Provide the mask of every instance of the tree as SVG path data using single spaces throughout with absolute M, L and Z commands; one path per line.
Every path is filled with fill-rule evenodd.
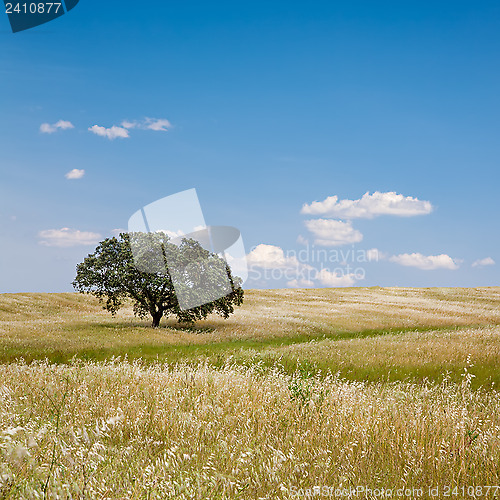
M 78 292 L 92 294 L 105 304 L 102 306 L 114 316 L 127 299 L 132 299 L 134 314 L 142 318 L 152 316 L 152 327 L 159 327 L 161 317 L 175 315 L 179 322 L 193 323 L 206 317 L 214 312 L 226 319 L 234 312 L 234 307 L 243 304 L 243 291 L 241 287 L 241 279 L 233 275 L 225 260 L 203 248 L 198 242 L 192 239 L 183 239 L 179 245 L 172 244 L 165 233 L 122 233 L 119 238 L 113 237 L 100 242 L 95 251 L 87 256 L 77 267 L 77 273 L 73 285 Z M 200 305 L 187 309 L 181 307 L 177 295 L 180 291 L 183 299 L 187 297 Z M 199 296 L 207 289 L 211 290 L 215 299 L 203 304 L 204 298 Z

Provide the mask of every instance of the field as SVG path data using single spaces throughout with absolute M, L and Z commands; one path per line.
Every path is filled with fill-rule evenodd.
M 130 307 L 112 319 L 93 298 L 72 294 L 8 294 L 0 296 L 0 498 L 219 499 L 302 498 L 309 492 L 317 498 L 380 498 L 381 488 L 393 488 L 392 498 L 445 498 L 446 487 L 457 488 L 451 498 L 500 497 L 500 443 L 500 288 L 458 289 L 351 288 L 346 289 L 246 291 L 244 306 L 228 320 L 212 317 L 189 328 L 167 318 L 157 330 L 132 316 Z M 429 495 L 429 487 L 440 488 L 437 495 Z

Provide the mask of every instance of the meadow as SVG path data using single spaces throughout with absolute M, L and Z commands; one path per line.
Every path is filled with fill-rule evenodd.
M 212 499 L 341 498 L 398 498 L 444 498 L 448 487 L 451 498 L 500 497 L 500 432 L 500 288 L 355 288 L 331 289 L 246 291 L 244 305 L 227 321 L 214 316 L 189 327 L 167 318 L 158 330 L 133 317 L 129 307 L 113 318 L 101 309 L 95 298 L 73 294 L 0 294 L 0 498 Z M 429 488 L 439 487 L 438 495 L 430 495 Z

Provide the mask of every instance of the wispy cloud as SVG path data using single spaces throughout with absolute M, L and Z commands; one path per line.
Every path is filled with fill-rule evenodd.
M 40 231 L 38 235 L 40 239 L 40 244 L 45 246 L 54 247 L 68 247 L 94 245 L 98 243 L 101 237 L 99 233 L 81 231 L 79 230 L 67 228 L 60 229 L 51 229 Z
M 50 134 L 54 133 L 59 130 L 65 130 L 72 129 L 75 127 L 74 126 L 70 121 L 60 120 L 59 121 L 53 124 L 46 123 L 42 123 L 40 126 L 40 132 L 43 133 Z
M 167 131 L 173 127 L 169 120 L 162 118 L 148 118 L 148 117 L 141 120 L 123 120 L 119 126 L 115 125 L 111 127 L 107 128 L 103 126 L 94 125 L 87 130 L 97 135 L 108 138 L 110 140 L 118 138 L 130 138 L 130 131 L 135 129 L 157 131 Z
M 129 138 L 129 133 L 127 129 L 122 127 L 114 126 L 108 128 L 101 126 L 95 125 L 87 129 L 92 133 L 102 137 L 105 137 L 110 140 L 113 140 L 117 138 Z
M 423 201 L 410 196 L 404 196 L 395 192 L 387 192 L 383 193 L 377 191 L 372 194 L 368 192 L 363 195 L 361 199 L 353 200 L 347 199 L 339 200 L 337 195 L 328 197 L 323 201 L 315 201 L 310 204 L 304 204 L 301 210 L 301 214 L 313 215 L 317 215 L 342 219 L 366 218 L 370 219 L 382 215 L 391 215 L 395 216 L 406 217 L 429 214 L 433 209 L 431 202 L 427 201 Z
M 145 125 L 146 129 L 156 131 L 166 131 L 172 127 L 171 123 L 166 119 L 160 119 L 146 118 L 145 123 Z
M 389 261 L 405 266 L 418 268 L 424 270 L 446 269 L 451 270 L 455 270 L 459 268 L 460 260 L 451 258 L 449 255 L 445 254 L 426 256 L 420 253 L 410 253 L 412 254 L 404 253 L 406 254 L 395 255 L 389 258 Z
M 173 127 L 169 120 L 162 118 L 148 118 L 148 117 L 141 120 L 124 120 L 121 124 L 122 127 L 128 129 L 136 129 L 159 131 L 167 131 Z
M 349 244 L 357 243 L 362 241 L 363 237 L 362 233 L 352 227 L 352 223 L 349 221 L 346 222 L 337 220 L 325 219 L 305 220 L 305 224 L 307 228 L 315 237 L 315 244 L 323 246 L 339 246 Z
M 79 179 L 83 178 L 85 174 L 85 170 L 83 169 L 73 169 L 65 174 L 66 179 L 73 180 Z
M 490 266 L 495 265 L 495 261 L 490 257 L 485 257 L 487 258 L 479 259 L 477 260 L 472 263 L 472 267 L 479 267 Z

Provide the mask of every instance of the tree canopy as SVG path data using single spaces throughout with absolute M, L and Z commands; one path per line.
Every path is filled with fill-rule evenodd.
M 230 268 L 225 260 L 203 248 L 197 240 L 185 239 L 178 245 L 171 243 L 166 233 L 159 233 L 123 233 L 118 237 L 109 238 L 99 243 L 94 253 L 88 255 L 77 267 L 77 273 L 73 285 L 78 292 L 94 294 L 103 303 L 103 307 L 114 315 L 129 298 L 133 301 L 134 314 L 142 318 L 152 316 L 152 327 L 159 327 L 161 317 L 176 316 L 179 322 L 193 323 L 215 313 L 225 318 L 234 312 L 234 307 L 243 304 L 243 291 L 240 278 L 233 276 Z M 200 304 L 186 309 L 185 303 Z

